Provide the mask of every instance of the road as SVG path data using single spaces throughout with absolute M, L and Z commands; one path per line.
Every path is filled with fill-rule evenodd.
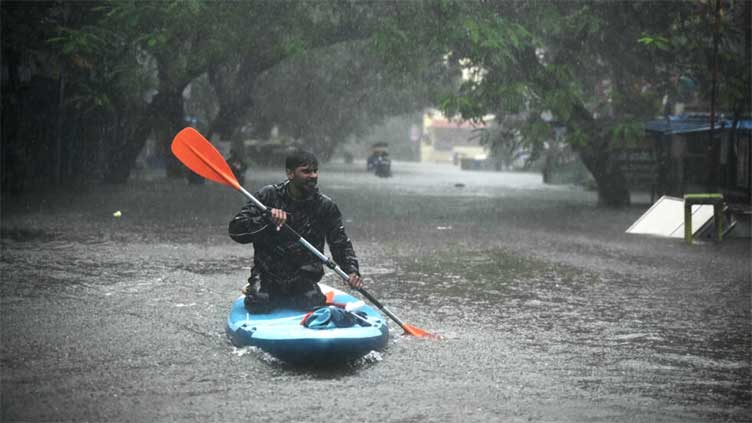
M 243 420 L 271 422 L 335 421 L 384 422 L 748 422 L 752 413 L 752 344 L 750 239 L 732 239 L 689 246 L 679 240 L 628 235 L 623 232 L 649 206 L 643 202 L 622 210 L 597 207 L 595 194 L 575 187 L 543 185 L 536 174 L 464 172 L 448 165 L 393 164 L 394 178 L 369 176 L 359 164 L 322 164 L 320 185 L 341 207 L 370 291 L 406 322 L 446 337 L 441 342 L 404 337 L 393 323 L 388 348 L 356 363 L 328 369 L 293 368 L 253 349 L 236 349 L 225 339 L 223 319 L 247 276 L 252 250 L 228 238 L 227 223 L 246 200 L 232 189 L 212 183 L 200 185 L 143 176 L 124 186 L 91 186 L 3 199 L 0 318 L 1 422 L 75 421 L 139 422 L 150 421 L 217 422 Z M 250 169 L 246 179 L 250 191 L 284 177 L 283 171 Z M 336 276 L 328 273 L 323 282 L 338 286 Z

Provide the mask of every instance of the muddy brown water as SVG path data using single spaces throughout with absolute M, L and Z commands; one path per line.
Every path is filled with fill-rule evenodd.
M 404 337 L 393 323 L 388 347 L 355 363 L 324 369 L 290 367 L 254 349 L 235 349 L 226 339 L 223 325 L 230 305 L 244 283 L 251 254 L 249 247 L 233 243 L 226 235 L 227 223 L 245 200 L 230 188 L 211 183 L 195 186 L 142 174 L 126 186 L 97 186 L 3 199 L 0 318 L 1 422 L 74 421 L 245 421 L 486 422 L 746 422 L 752 419 L 750 239 L 737 239 L 688 246 L 679 240 L 630 236 L 623 232 L 648 206 L 644 203 L 620 211 L 597 207 L 594 194 L 574 187 L 544 186 L 536 174 L 464 172 L 450 166 L 394 163 L 394 178 L 382 179 L 365 173 L 357 163 L 322 165 L 321 186 L 341 207 L 370 291 L 406 322 L 446 337 L 441 342 Z M 251 170 L 247 175 L 249 191 L 283 177 L 281 170 Z M 329 273 L 324 282 L 338 286 L 337 278 Z

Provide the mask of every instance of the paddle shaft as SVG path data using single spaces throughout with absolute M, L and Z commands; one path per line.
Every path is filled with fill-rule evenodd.
M 375 305 L 401 327 L 406 330 L 407 330 L 404 322 L 400 319 L 385 306 L 381 303 L 375 298 L 367 291 L 363 288 L 354 288 L 364 296 L 372 303 Z

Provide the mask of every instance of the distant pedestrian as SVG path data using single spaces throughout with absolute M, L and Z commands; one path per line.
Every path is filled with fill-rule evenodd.
M 230 167 L 234 175 L 241 185 L 243 185 L 245 181 L 245 173 L 247 169 L 247 165 L 240 155 L 239 155 L 234 149 L 230 151 L 230 155 L 226 160 Z

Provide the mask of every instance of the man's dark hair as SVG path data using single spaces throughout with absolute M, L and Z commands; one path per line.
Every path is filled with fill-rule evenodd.
M 312 165 L 316 167 L 318 166 L 318 161 L 316 157 L 313 153 L 303 150 L 297 149 L 288 154 L 285 160 L 285 166 L 287 170 L 293 170 L 300 166 Z

